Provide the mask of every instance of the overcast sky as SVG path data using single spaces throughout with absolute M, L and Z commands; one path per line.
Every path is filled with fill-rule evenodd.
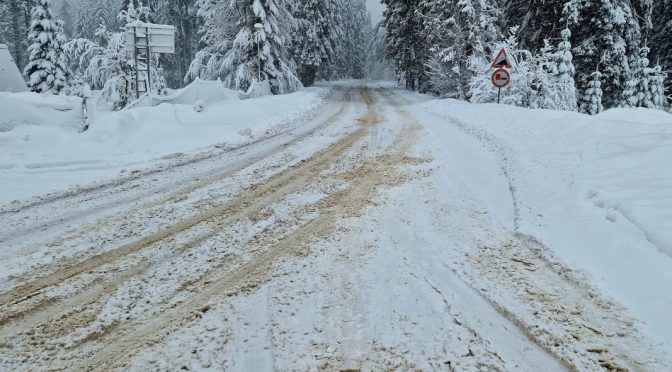
M 367 4 L 372 16 L 372 21 L 374 25 L 378 23 L 382 18 L 382 14 L 385 8 L 384 5 L 381 4 L 380 0 L 367 0 Z

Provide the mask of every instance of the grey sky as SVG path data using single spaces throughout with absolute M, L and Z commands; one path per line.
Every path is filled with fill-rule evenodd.
M 385 5 L 381 4 L 380 0 L 367 0 L 367 5 L 372 17 L 372 21 L 374 25 L 378 23 L 382 18 L 382 14 L 385 9 Z

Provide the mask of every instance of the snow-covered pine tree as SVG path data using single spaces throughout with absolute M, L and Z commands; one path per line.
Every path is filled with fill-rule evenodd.
M 563 6 L 567 0 L 503 0 L 501 2 L 504 14 L 504 23 L 506 27 L 520 26 L 520 47 L 529 50 L 534 54 L 538 53 L 544 46 L 544 39 L 553 40 L 560 37 L 560 32 L 565 26 L 560 20 L 562 16 Z
M 305 0 L 293 4 L 292 14 L 298 24 L 292 33 L 292 54 L 298 68 L 299 77 L 304 86 L 309 86 L 313 84 L 321 66 L 335 63 L 337 43 L 337 38 L 342 38 L 341 30 L 334 16 L 340 11 L 339 0 Z
M 672 35 L 672 0 L 660 0 L 653 2 L 652 19 L 652 27 L 648 43 L 651 47 L 651 60 L 661 65 L 662 71 L 672 71 L 672 37 L 669 36 Z M 672 84 L 668 84 L 666 88 L 666 95 L 672 96 Z
M 573 55 L 576 68 L 576 80 L 578 95 L 586 95 L 592 81 L 594 81 L 593 72 L 599 70 L 602 74 L 603 105 L 608 108 L 621 106 L 622 102 L 623 91 L 626 87 L 626 83 L 630 78 L 629 54 L 639 49 L 639 33 L 629 4 L 625 1 L 613 0 L 587 1 L 579 0 L 570 0 L 565 3 L 563 23 L 567 21 L 572 32 L 571 43 L 573 47 Z M 586 105 L 579 105 L 582 110 Z
M 198 25 L 198 21 L 196 4 L 196 0 L 156 0 L 154 10 L 154 19 L 159 23 L 174 25 L 175 29 L 175 43 L 179 46 L 176 50 L 174 54 L 164 54 L 160 55 L 160 60 L 161 64 L 164 68 L 167 82 L 171 87 L 180 87 L 184 85 L 184 78 L 187 74 L 191 62 L 194 58 L 199 46 Z
M 667 76 L 662 70 L 661 65 L 656 65 L 652 70 L 651 76 L 649 80 L 649 90 L 651 93 L 653 107 L 659 109 L 664 109 L 669 108 L 669 104 L 668 99 L 665 95 L 665 89 L 664 84 Z
M 77 72 L 95 89 L 101 89 L 101 101 L 110 102 L 116 110 L 126 107 L 135 98 L 135 76 L 134 63 L 126 51 L 125 36 L 123 28 L 116 32 L 108 30 L 105 24 L 100 24 L 94 35 L 95 41 L 83 38 L 71 40 L 66 47 L 67 53 L 78 61 Z M 142 17 L 149 17 L 149 8 L 142 6 L 138 8 L 131 4 L 118 14 L 119 23 L 124 25 L 135 21 Z M 166 87 L 155 59 L 151 66 L 152 82 L 152 91 L 156 92 Z
M 295 64 L 288 50 L 291 40 L 291 29 L 296 26 L 294 20 L 282 1 L 276 0 L 233 0 L 229 1 L 207 0 L 198 0 L 199 14 L 203 17 L 204 23 L 202 29 L 203 36 L 202 42 L 207 45 L 205 49 L 197 54 L 190 67 L 189 77 L 198 77 L 211 78 L 224 77 L 224 81 L 228 86 L 241 90 L 246 90 L 256 81 L 269 80 L 274 94 L 290 93 L 301 87 L 301 82 L 297 76 Z
M 509 37 L 496 45 L 495 51 L 505 47 L 514 64 L 511 70 L 511 82 L 508 87 L 502 89 L 501 103 L 523 107 L 529 107 L 536 93 L 533 88 L 536 80 L 538 80 L 537 59 L 527 50 L 519 48 L 518 33 L 518 27 L 513 27 L 509 32 Z M 477 103 L 488 103 L 497 102 L 498 91 L 492 84 L 491 80 L 492 68 L 490 67 L 491 61 L 495 55 L 484 57 L 473 57 L 470 62 L 470 69 L 475 72 L 470 81 L 470 101 Z
M 422 37 L 424 24 L 422 14 L 418 11 L 421 0 L 381 0 L 387 7 L 384 13 L 383 25 L 386 29 L 387 51 L 390 58 L 395 64 L 399 81 L 405 84 L 407 89 L 424 91 L 427 79 L 425 65 L 428 59 L 428 52 L 426 44 Z
M 67 57 L 63 48 L 67 41 L 62 29 L 61 22 L 53 19 L 51 7 L 51 0 L 38 0 L 32 11 L 32 20 L 30 30 L 28 34 L 29 45 L 29 61 L 25 68 L 24 73 L 28 79 L 28 85 L 31 91 L 41 93 L 52 93 L 57 94 L 67 86 L 70 74 Z
M 90 18 L 90 13 L 85 9 L 80 9 L 78 13 L 77 19 L 74 26 L 73 33 L 73 38 L 85 38 L 89 39 L 93 38 L 93 32 L 90 26 L 92 22 Z
M 586 89 L 585 94 L 581 96 L 580 110 L 591 115 L 595 115 L 603 111 L 604 109 L 602 102 L 603 92 L 601 86 L 602 74 L 598 71 L 596 71 L 591 74 L 591 79 L 588 84 L 588 88 Z
M 574 80 L 575 70 L 573 62 L 572 48 L 570 39 L 571 37 L 571 32 L 567 27 L 561 31 L 561 36 L 562 40 L 559 45 L 556 56 L 558 69 L 557 71 L 556 88 L 558 93 L 556 109 L 568 111 L 577 111 L 577 105 L 576 85 Z
M 28 61 L 28 54 L 27 49 L 28 45 L 26 36 L 28 33 L 31 22 L 31 2 L 24 0 L 2 0 L 0 3 L 0 43 L 7 45 L 14 59 L 18 66 L 25 66 Z
M 73 14 L 73 10 L 68 0 L 63 0 L 63 1 L 59 10 L 59 16 L 63 23 L 63 29 L 67 37 L 72 37 L 74 32 L 75 20 Z
M 643 48 L 640 52 L 639 58 L 635 59 L 632 64 L 633 71 L 630 79 L 626 82 L 626 86 L 623 92 L 623 107 L 647 107 L 647 103 L 651 99 L 646 97 L 648 89 L 648 77 L 646 74 L 646 70 L 648 67 L 648 48 Z
M 487 0 L 422 0 L 419 7 L 423 15 L 422 37 L 427 46 L 430 55 L 427 65 L 427 73 L 429 77 L 429 90 L 435 94 L 443 96 L 464 99 L 468 98 L 469 83 L 473 75 L 477 72 L 468 68 L 469 61 L 473 59 L 485 59 L 490 58 L 493 51 L 493 46 L 502 38 L 495 21 L 500 12 L 495 2 Z
M 367 46 L 371 29 L 370 20 L 366 8 L 366 4 L 364 0 L 341 0 L 341 12 L 343 20 L 343 26 L 344 32 L 342 44 L 343 55 L 342 60 L 343 65 L 341 68 L 343 77 L 348 77 L 358 79 L 365 77 L 365 69 L 367 54 Z
M 386 45 L 386 39 L 387 39 L 385 30 L 380 24 L 371 29 L 369 40 L 370 40 L 367 49 L 366 74 L 370 79 L 386 80 L 390 80 L 394 79 L 395 75 L 393 64 L 388 57 Z
M 532 91 L 529 107 L 533 109 L 557 109 L 559 98 L 559 93 L 556 85 L 559 72 L 557 61 L 557 53 L 547 40 L 544 40 L 544 46 L 540 51 L 539 55 L 535 56 L 532 60 L 533 75 L 531 87 Z
M 208 80 L 214 80 L 218 78 L 226 76 L 231 67 L 224 65 L 224 58 L 231 48 L 234 39 L 239 30 L 237 23 L 239 21 L 235 6 L 222 4 L 220 0 L 198 0 L 196 3 L 197 11 L 197 15 L 201 20 L 202 25 L 199 32 L 202 35 L 200 41 L 204 47 L 196 53 L 193 61 L 191 61 L 187 75 L 184 77 L 185 81 L 191 80 L 198 77 Z
M 649 51 L 648 47 L 641 48 L 639 59 L 631 79 L 628 83 L 627 88 L 624 92 L 624 107 L 641 107 L 662 109 L 665 103 L 663 82 L 666 76 L 661 72 L 660 65 L 652 69 L 649 65 L 649 61 L 648 57 Z
M 334 55 L 330 63 L 322 64 L 318 70 L 318 77 L 323 80 L 330 80 L 344 78 L 348 76 L 345 67 L 346 41 L 346 35 L 344 15 L 344 0 L 332 0 L 334 5 L 334 11 L 328 14 L 327 22 L 329 25 L 329 36 L 333 49 Z

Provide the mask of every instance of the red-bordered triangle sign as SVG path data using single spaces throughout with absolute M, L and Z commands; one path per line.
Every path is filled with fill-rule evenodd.
M 505 49 L 503 48 L 502 48 L 497 55 L 492 64 L 491 67 L 496 68 L 512 68 L 511 61 L 510 63 L 509 57 Z

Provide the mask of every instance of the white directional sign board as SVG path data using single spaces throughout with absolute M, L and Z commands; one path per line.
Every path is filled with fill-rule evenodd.
M 150 53 L 156 53 L 171 54 L 175 53 L 175 26 L 155 24 L 140 22 L 135 22 L 126 25 L 126 49 L 130 52 L 135 52 L 137 47 L 144 48 L 149 47 Z

